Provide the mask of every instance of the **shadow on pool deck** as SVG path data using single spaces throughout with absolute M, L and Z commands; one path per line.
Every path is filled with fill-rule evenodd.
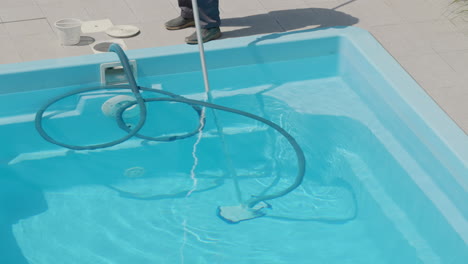
M 339 26 L 350 26 L 358 23 L 359 19 L 343 12 L 337 11 L 332 9 L 316 8 L 307 8 L 303 9 L 296 9 L 272 11 L 264 14 L 258 14 L 244 17 L 226 18 L 222 18 L 223 38 L 229 38 L 254 35 L 259 34 L 265 34 L 286 31 L 291 31 L 309 28 L 325 28 Z M 241 28 L 228 31 L 229 27 L 243 27 Z

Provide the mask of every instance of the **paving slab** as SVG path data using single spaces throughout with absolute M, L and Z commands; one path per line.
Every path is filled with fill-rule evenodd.
M 2 22 L 10 22 L 15 21 L 35 19 L 44 17 L 43 13 L 39 6 L 32 0 L 19 0 L 15 1 L 7 0 L 2 0 L 0 3 L 0 18 Z
M 179 15 L 180 11 L 174 7 L 169 0 L 124 0 L 128 6 L 136 16 L 139 22 L 152 22 L 152 21 L 156 22 L 160 20 L 166 20 L 171 19 Z

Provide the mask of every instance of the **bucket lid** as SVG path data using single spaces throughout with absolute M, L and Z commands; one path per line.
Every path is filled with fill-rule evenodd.
M 116 25 L 118 26 L 113 26 L 107 29 L 106 32 L 109 36 L 117 38 L 126 38 L 131 37 L 137 35 L 140 31 L 138 27 L 130 25 Z
M 58 28 L 72 28 L 81 26 L 82 23 L 81 20 L 72 18 L 68 18 L 66 19 L 62 19 L 55 22 L 55 26 Z

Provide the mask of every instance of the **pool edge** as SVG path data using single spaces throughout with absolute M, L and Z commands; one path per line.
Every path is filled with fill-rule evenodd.
M 388 81 L 398 94 L 410 107 L 434 132 L 436 137 L 440 138 L 444 144 L 448 147 L 462 164 L 464 170 L 468 170 L 468 141 L 464 132 L 434 101 L 424 90 L 401 66 L 368 31 L 357 27 L 349 26 L 345 27 L 335 27 L 267 34 L 250 36 L 238 38 L 224 39 L 206 43 L 205 47 L 208 54 L 212 52 L 225 49 L 244 48 L 255 43 L 259 43 L 263 45 L 284 43 L 335 37 L 345 38 L 352 42 L 356 49 L 360 50 L 362 55 L 371 62 L 386 81 Z M 44 60 L 0 65 L 0 76 L 17 72 L 23 72 L 31 70 L 47 70 L 65 67 L 73 67 L 99 64 L 116 60 L 115 54 L 107 53 L 48 60 Z M 147 57 L 149 53 L 153 57 L 173 55 L 193 54 L 198 52 L 198 47 L 190 45 L 176 45 L 172 46 L 158 47 L 132 50 L 127 50 L 128 58 L 137 60 Z M 434 135 L 429 135 L 427 131 L 421 131 L 416 127 L 412 127 L 412 121 L 417 121 L 414 117 L 406 122 L 410 128 L 423 138 L 434 138 Z M 468 177 L 462 180 L 468 182 Z

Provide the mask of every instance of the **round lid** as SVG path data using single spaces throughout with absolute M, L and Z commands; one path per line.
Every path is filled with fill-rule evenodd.
M 113 26 L 107 29 L 106 32 L 109 36 L 117 38 L 126 38 L 131 37 L 137 35 L 140 31 L 138 27 L 130 25 L 116 25 L 118 26 Z

